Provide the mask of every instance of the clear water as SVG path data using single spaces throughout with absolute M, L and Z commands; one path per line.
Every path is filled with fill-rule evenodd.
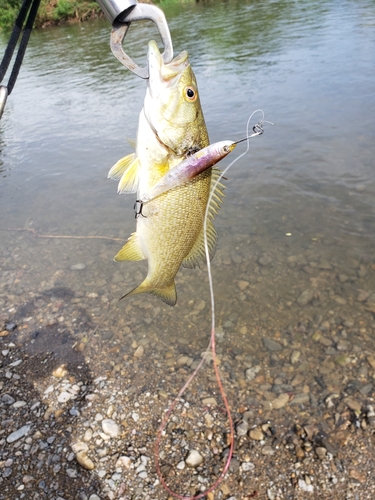
M 309 269 L 324 269 L 323 260 L 331 266 L 333 282 L 340 273 L 355 277 L 359 264 L 373 259 L 375 240 L 375 2 L 321 1 L 297 2 L 258 1 L 199 2 L 165 8 L 176 52 L 187 49 L 199 84 L 201 99 L 211 141 L 243 138 L 247 118 L 254 109 L 263 108 L 267 119 L 275 123 L 263 136 L 252 140 L 250 152 L 229 171 L 225 203 L 216 221 L 220 244 L 213 265 L 219 324 L 234 324 L 232 341 L 242 343 L 236 328 L 265 326 L 271 329 L 297 322 L 299 318 L 335 312 L 356 317 L 363 307 L 354 300 L 354 291 L 328 282 L 319 291 L 319 300 L 302 309 L 295 300 L 304 289 L 314 287 L 309 274 L 289 263 L 298 255 Z M 131 150 L 125 138 L 134 138 L 146 83 L 123 68 L 109 51 L 110 26 L 104 19 L 82 24 L 34 31 L 20 75 L 0 123 L 0 192 L 1 226 L 9 228 L 34 228 L 39 234 L 84 236 L 93 235 L 126 238 L 134 229 L 133 196 L 116 196 L 116 184 L 105 179 L 110 166 Z M 146 270 L 146 263 L 114 263 L 112 259 L 122 243 L 112 241 L 37 239 L 29 232 L 0 230 L 0 265 L 4 279 L 1 298 L 6 309 L 15 300 L 22 300 L 58 284 L 85 293 L 97 293 L 110 303 L 139 283 Z M 177 277 L 179 300 L 175 309 L 169 309 L 151 295 L 130 299 L 110 316 L 115 326 L 126 312 L 134 311 L 133 326 L 163 332 L 167 344 L 174 341 L 176 331 L 186 332 L 190 308 L 204 299 L 207 307 L 197 315 L 204 340 L 209 324 L 207 277 L 204 270 L 182 270 Z M 125 44 L 129 53 L 144 56 L 148 39 L 155 33 L 147 24 L 133 28 Z M 160 314 L 149 328 L 140 314 L 137 321 L 136 307 L 143 304 Z M 84 262 L 86 269 L 74 273 L 70 266 Z M 258 262 L 263 255 L 271 259 L 266 266 Z M 337 295 L 344 297 L 342 303 L 330 300 Z M 88 314 L 100 316 L 100 306 Z M 242 291 L 238 281 L 249 282 Z M 0 48 L 4 49 L 6 40 L 2 35 Z

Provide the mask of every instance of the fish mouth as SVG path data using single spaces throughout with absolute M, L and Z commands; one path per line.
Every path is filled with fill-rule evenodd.
M 169 63 L 165 64 L 160 53 L 157 43 L 154 41 L 150 41 L 148 47 L 149 86 L 150 90 L 156 89 L 157 90 L 160 85 L 171 87 L 175 85 L 178 81 L 179 76 L 182 74 L 183 70 L 189 66 L 188 54 L 187 51 L 183 51 Z

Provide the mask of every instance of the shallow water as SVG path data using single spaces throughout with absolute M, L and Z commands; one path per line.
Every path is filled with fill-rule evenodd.
M 287 2 L 203 3 L 166 9 L 176 53 L 187 48 L 197 77 L 211 141 L 242 138 L 249 113 L 260 107 L 273 123 L 262 137 L 252 139 L 250 152 L 229 171 L 225 203 L 216 222 L 220 244 L 213 265 L 219 316 L 235 314 L 242 325 L 254 326 L 254 310 L 283 327 L 300 315 L 323 315 L 334 306 L 322 297 L 306 312 L 295 301 L 303 290 L 314 288 L 303 269 L 287 261 L 297 257 L 312 269 L 332 271 L 332 288 L 327 294 L 343 296 L 343 304 L 334 304 L 337 314 L 348 314 L 348 302 L 354 315 L 363 311 L 357 302 L 335 282 L 337 274 L 355 276 L 362 260 L 372 262 L 375 239 L 375 128 L 372 111 L 375 104 L 375 81 L 373 77 L 375 8 L 373 2 L 317 2 L 306 5 Z M 109 52 L 109 24 L 103 20 L 34 32 L 17 85 L 8 102 L 1 124 L 1 208 L 3 224 L 9 228 L 31 228 L 42 234 L 86 236 L 93 235 L 125 238 L 134 229 L 133 196 L 116 196 L 116 184 L 106 180 L 107 171 L 116 160 L 131 150 L 125 138 L 134 137 L 146 84 L 122 68 Z M 43 290 L 56 271 L 62 274 L 59 283 L 67 285 L 71 267 L 80 262 L 86 265 L 74 285 L 107 296 L 110 302 L 137 283 L 145 271 L 144 263 L 114 264 L 111 259 L 121 243 L 90 240 L 35 240 L 29 232 L 1 231 L 2 271 L 13 270 L 6 263 L 15 246 L 20 248 L 16 262 L 29 279 L 13 288 L 5 286 L 4 301 L 11 294 L 22 295 Z M 208 325 L 208 293 L 204 271 L 181 271 L 178 277 L 179 302 L 176 310 L 169 310 L 152 297 L 144 296 L 141 300 L 162 311 L 163 321 L 176 323 L 182 332 L 187 326 L 179 319 L 193 301 L 206 300 L 201 326 Z M 156 35 L 148 24 L 134 27 L 126 41 L 128 52 L 144 58 L 147 38 Z M 237 287 L 240 280 L 250 283 L 242 291 Z M 260 258 L 266 255 L 267 265 L 258 264 Z M 173 342 L 173 328 L 169 333 Z
M 341 396 L 374 397 L 374 368 L 362 369 L 374 349 L 375 317 L 375 123 L 373 118 L 375 106 L 375 5 L 373 1 L 346 1 L 268 2 L 204 2 L 165 7 L 176 52 L 188 49 L 197 80 L 211 141 L 242 138 L 250 112 L 261 107 L 274 126 L 265 126 L 265 135 L 252 139 L 249 153 L 229 170 L 225 201 L 215 224 L 220 239 L 213 265 L 220 356 L 231 403 L 269 410 L 268 403 L 280 393 L 292 393 L 300 403 L 280 415 L 291 427 L 294 416 L 307 410 L 322 415 L 327 394 L 338 392 Z M 148 294 L 117 303 L 120 296 L 138 284 L 146 273 L 146 263 L 115 263 L 112 259 L 122 244 L 134 229 L 133 196 L 116 196 L 117 184 L 106 179 L 109 168 L 131 149 L 125 138 L 134 138 L 146 83 L 122 68 L 109 50 L 109 25 L 104 19 L 81 24 L 33 32 L 20 75 L 0 123 L 0 320 L 17 322 L 20 341 L 25 331 L 25 349 L 32 354 L 51 351 L 64 362 L 87 362 L 94 376 L 105 368 L 130 385 L 137 382 L 158 389 L 182 384 L 191 368 L 188 364 L 173 377 L 169 376 L 181 354 L 196 361 L 207 345 L 210 328 L 209 297 L 206 269 L 181 270 L 177 276 L 178 304 L 172 309 Z M 144 59 L 147 40 L 156 34 L 147 23 L 131 29 L 125 45 L 130 53 Z M 146 354 L 132 363 L 134 350 L 143 345 Z M 258 366 L 255 379 L 245 371 Z M 345 384 L 353 379 L 357 383 L 355 391 Z M 317 366 L 325 382 L 316 382 Z

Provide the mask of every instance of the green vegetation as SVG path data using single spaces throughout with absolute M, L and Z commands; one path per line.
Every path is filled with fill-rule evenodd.
M 41 0 L 41 2 L 35 22 L 35 27 L 44 27 L 49 25 L 58 24 L 69 21 L 82 21 L 92 17 L 96 17 L 101 14 L 101 10 L 98 4 L 92 0 Z M 6 32 L 11 29 L 22 5 L 22 0 L 0 0 L 0 29 Z

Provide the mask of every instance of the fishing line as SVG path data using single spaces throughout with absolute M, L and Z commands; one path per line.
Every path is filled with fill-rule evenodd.
M 266 123 L 272 124 L 274 123 L 264 120 L 264 111 L 258 108 L 250 116 L 247 122 L 246 129 L 246 137 L 235 142 L 237 143 L 247 141 L 247 147 L 245 151 L 237 157 L 223 170 L 214 183 L 210 191 L 203 220 L 204 240 L 205 253 L 206 257 L 210 296 L 211 308 L 211 334 L 209 343 L 206 350 L 203 354 L 200 362 L 188 379 L 173 401 L 165 415 L 159 428 L 154 450 L 155 463 L 158 477 L 165 490 L 172 496 L 181 500 L 198 500 L 206 496 L 220 485 L 224 478 L 229 468 L 233 453 L 234 447 L 234 428 L 232 416 L 225 392 L 221 380 L 217 362 L 215 332 L 215 302 L 209 249 L 207 235 L 207 228 L 210 206 L 215 190 L 217 186 L 231 167 L 239 160 L 248 153 L 250 146 L 250 138 L 264 134 L 263 124 Z M 215 375 L 228 419 L 230 433 L 229 452 L 224 467 L 219 476 L 212 486 L 203 492 L 197 495 L 191 496 L 182 495 L 175 492 L 167 485 L 162 475 L 159 457 L 160 444 L 167 423 L 178 402 L 202 366 L 210 350 L 211 349 Z M 254 115 L 260 112 L 263 118 L 253 127 L 253 134 L 249 135 L 249 129 L 250 123 Z

